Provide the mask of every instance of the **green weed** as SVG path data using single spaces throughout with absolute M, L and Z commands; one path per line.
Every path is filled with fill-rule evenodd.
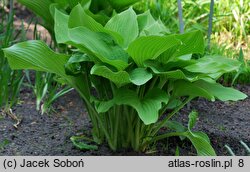
M 5 139 L 1 142 L 0 143 L 0 151 L 4 149 L 9 143 L 10 145 L 10 141 L 6 139 Z

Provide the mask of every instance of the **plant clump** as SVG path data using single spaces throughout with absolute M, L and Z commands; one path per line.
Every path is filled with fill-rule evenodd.
M 30 41 L 19 43 L 9 48 L 3 49 L 12 69 L 31 69 L 53 73 L 59 76 L 61 81 L 69 85 L 77 90 L 84 102 L 93 126 L 92 132 L 94 141 L 98 144 L 107 142 L 111 149 L 115 151 L 122 148 L 131 148 L 137 151 L 145 151 L 152 144 L 159 140 L 173 136 L 178 136 L 182 139 L 188 138 L 197 150 L 198 155 L 216 155 L 210 143 L 209 138 L 205 133 L 192 130 L 196 122 L 198 113 L 193 111 L 189 115 L 188 127 L 170 119 L 175 115 L 189 102 L 196 97 L 203 97 L 209 100 L 234 101 L 245 99 L 246 95 L 232 88 L 225 87 L 215 81 L 225 73 L 239 70 L 240 62 L 216 55 L 204 57 L 204 42 L 202 32 L 194 31 L 181 34 L 170 34 L 164 24 L 159 20 L 155 20 L 148 11 L 142 14 L 136 14 L 132 8 L 119 13 L 114 13 L 112 17 L 104 24 L 95 19 L 89 10 L 89 4 L 77 4 L 68 15 L 66 11 L 54 9 L 54 32 L 57 43 L 66 45 L 72 50 L 67 54 L 60 54 L 53 51 L 42 41 Z M 159 132 L 162 128 L 166 128 L 166 133 Z

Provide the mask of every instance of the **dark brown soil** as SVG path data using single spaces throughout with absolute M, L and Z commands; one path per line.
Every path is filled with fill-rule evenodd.
M 70 141 L 70 137 L 77 134 L 87 133 L 91 130 L 91 126 L 81 101 L 76 92 L 72 92 L 59 99 L 55 106 L 56 112 L 50 115 L 40 115 L 35 109 L 35 100 L 30 91 L 24 90 L 21 94 L 22 103 L 13 109 L 15 114 L 22 118 L 22 122 L 16 130 L 13 126 L 14 121 L 10 118 L 6 117 L 0 120 L 0 143 L 7 139 L 10 143 L 0 150 L 0 155 L 175 155 L 177 144 L 180 150 L 180 155 L 195 155 L 195 151 L 187 140 L 183 142 L 176 138 L 167 139 L 157 144 L 147 154 L 137 153 L 132 151 L 124 150 L 115 153 L 109 150 L 108 146 L 104 144 L 99 147 L 98 151 L 82 151 L 75 148 Z M 248 97 L 246 100 L 238 102 L 209 102 L 203 99 L 196 100 L 182 110 L 177 119 L 186 123 L 188 114 L 192 109 L 196 109 L 199 113 L 199 120 L 195 129 L 206 132 L 209 136 L 214 147 L 218 155 L 229 155 L 224 146 L 226 144 L 230 146 L 237 155 L 247 155 L 246 150 L 240 145 L 239 141 L 242 140 L 250 146 L 250 118 L 249 114 L 250 100 Z M 250 86 L 245 86 L 240 89 L 250 96 Z

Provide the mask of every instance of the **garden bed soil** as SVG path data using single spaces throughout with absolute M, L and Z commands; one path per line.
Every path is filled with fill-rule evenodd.
M 69 93 L 58 99 L 54 106 L 55 113 L 42 115 L 36 111 L 35 102 L 35 98 L 30 90 L 24 89 L 21 93 L 21 104 L 14 107 L 13 111 L 22 121 L 17 129 L 13 127 L 14 121 L 9 117 L 0 118 L 0 143 L 7 141 L 10 143 L 0 149 L 0 155 L 48 155 L 69 155 L 78 156 L 101 155 L 175 155 L 175 151 L 178 144 L 180 155 L 196 155 L 195 150 L 188 141 L 181 141 L 177 138 L 172 138 L 162 141 L 155 145 L 146 153 L 136 153 L 131 150 L 121 150 L 117 152 L 112 152 L 106 144 L 100 145 L 98 150 L 85 151 L 75 148 L 71 142 L 70 137 L 77 134 L 83 134 L 90 133 L 91 129 L 91 125 L 82 102 L 80 98 L 75 91 Z M 193 101 L 178 114 L 177 120 L 187 123 L 189 111 L 196 109 L 199 113 L 199 118 L 195 130 L 203 131 L 207 133 L 211 140 L 212 144 L 218 155 L 230 155 L 225 148 L 225 144 L 231 147 L 234 152 L 238 155 L 247 155 L 246 151 L 238 141 L 242 140 L 250 146 L 250 117 L 249 113 L 250 107 L 250 99 L 236 102 L 219 102 L 221 101 L 210 102 L 201 98 Z M 240 89 L 249 96 L 250 94 L 250 86 L 242 86 Z

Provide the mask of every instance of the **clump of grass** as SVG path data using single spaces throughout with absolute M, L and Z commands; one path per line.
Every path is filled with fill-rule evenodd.
M 220 49 L 221 52 L 222 50 L 222 54 L 228 54 L 227 56 L 235 59 L 241 64 L 239 70 L 234 72 L 224 74 L 221 79 L 224 84 L 234 86 L 232 85 L 239 84 L 246 84 L 250 83 L 250 67 L 249 60 L 247 60 L 244 56 L 243 50 L 241 49 L 237 54 L 235 51 L 231 50 L 231 51 L 224 49 Z
M 247 46 L 245 45 L 250 43 L 247 41 L 249 41 L 250 28 L 250 0 L 242 0 L 236 1 L 220 0 L 222 1 L 218 1 L 216 6 L 215 7 L 215 12 L 216 16 L 215 21 L 215 27 L 214 25 L 215 32 L 218 32 L 218 34 L 225 37 L 230 38 L 228 41 L 223 41 L 224 43 L 228 45 L 228 47 L 236 47 L 236 49 L 238 49 L 243 46 Z
M 149 9 L 154 17 L 157 18 L 161 18 L 161 19 L 166 26 L 170 29 L 171 33 L 176 33 L 179 31 L 178 16 L 178 8 L 177 1 L 175 0 L 171 0 L 167 1 L 163 0 L 145 0 L 135 5 L 135 9 L 136 9 L 140 12 L 145 11 Z M 209 9 L 210 0 L 203 0 L 193 1 L 189 0 L 187 1 L 180 1 L 182 2 L 183 10 L 183 18 L 185 26 L 185 31 L 188 31 L 196 29 L 206 32 L 208 23 Z
M 60 97 L 73 90 L 74 89 L 68 86 L 65 86 L 65 84 L 59 82 L 58 83 L 56 78 L 59 78 L 54 74 L 46 72 L 34 71 L 34 73 L 27 70 L 26 69 L 25 74 L 26 78 L 28 82 L 29 83 L 25 85 L 32 89 L 34 94 L 36 98 L 36 110 L 40 112 L 42 114 L 49 114 L 53 109 L 52 104 Z M 50 38 L 49 35 L 42 36 L 40 31 L 36 28 L 38 28 L 38 22 L 35 22 L 35 24 L 33 32 L 33 38 L 36 40 L 44 40 L 44 41 L 49 43 L 50 47 L 55 50 L 60 48 L 59 46 L 56 42 L 56 41 Z M 62 52 L 66 52 L 68 48 L 61 47 L 60 50 Z M 33 74 L 34 76 L 34 81 L 31 80 Z
M 3 8 L 0 8 L 0 17 L 1 15 L 0 22 L 0 91 L 1 89 L 0 96 L 0 108 L 2 112 L 2 113 L 6 114 L 11 113 L 11 110 L 12 106 L 16 104 L 18 100 L 18 96 L 22 82 L 23 82 L 23 75 L 22 71 L 15 71 L 11 70 L 8 64 L 7 60 L 4 56 L 2 49 L 11 46 L 20 35 L 20 32 L 15 32 L 13 21 L 14 19 L 14 13 L 13 4 L 14 4 L 13 0 L 11 0 L 7 2 L 3 1 L 0 2 L 0 6 Z M 7 8 L 7 5 L 8 5 L 9 8 Z
M 60 97 L 73 90 L 74 89 L 70 87 L 60 83 L 55 80 L 56 76 L 56 75 L 49 73 L 36 71 L 36 72 L 31 74 L 30 71 L 26 71 L 26 77 L 28 81 L 28 86 L 31 87 L 36 97 L 36 110 L 43 114 L 47 113 L 46 114 L 50 113 L 53 109 L 52 104 Z M 33 83 L 31 80 L 31 75 L 35 74 L 35 80 Z
M 250 39 L 250 0 L 228 1 L 230 0 L 221 0 L 219 1 L 215 1 L 214 8 L 214 12 L 212 34 L 212 42 L 223 46 L 228 50 L 233 49 L 238 51 L 242 47 L 243 50 L 247 57 L 250 53 L 248 48 Z M 165 0 L 145 0 L 140 3 L 136 4 L 135 8 L 139 11 L 144 11 L 149 9 L 155 18 L 161 18 L 165 25 L 169 28 L 172 33 L 177 33 L 179 29 L 178 22 L 178 10 L 177 1 L 175 0 L 163 1 Z M 210 10 L 209 8 L 211 1 L 209 0 L 198 0 L 196 1 L 189 0 L 185 1 L 182 1 L 183 9 L 183 18 L 185 26 L 185 31 L 189 31 L 195 29 L 201 30 L 206 35 L 208 28 L 208 18 Z
M 233 73 L 227 74 L 223 76 L 223 82 L 228 84 L 245 83 L 250 83 L 250 74 L 249 70 L 248 63 L 250 52 L 249 48 L 250 38 L 250 0 L 228 1 L 230 0 L 221 0 L 219 1 L 214 1 L 214 11 L 212 21 L 212 26 L 211 45 L 207 52 L 209 54 L 218 54 L 232 58 L 236 59 L 242 63 L 239 73 Z M 211 35 L 207 33 L 209 29 L 208 26 L 210 10 L 210 6 L 211 0 L 198 0 L 196 1 L 189 0 L 185 1 L 182 1 L 183 11 L 183 18 L 186 32 L 192 30 L 197 29 L 203 32 L 204 35 Z M 164 23 L 172 33 L 177 33 L 179 29 L 178 18 L 178 6 L 176 0 L 163 1 L 165 0 L 151 0 L 147 1 L 145 0 L 138 4 L 134 7 L 140 12 L 141 11 L 150 10 L 155 18 L 161 18 Z M 245 55 L 243 60 L 241 59 L 239 51 L 240 49 Z

